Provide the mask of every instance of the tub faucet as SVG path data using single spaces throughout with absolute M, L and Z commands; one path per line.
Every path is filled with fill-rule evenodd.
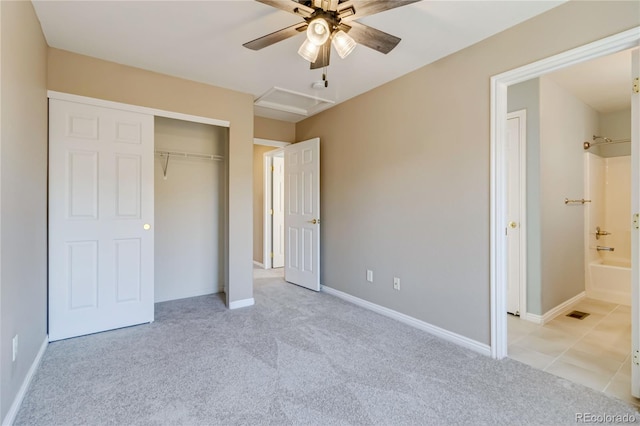
M 614 250 L 614 248 L 612 247 L 601 246 L 597 246 L 597 251 L 606 251 L 613 252 Z

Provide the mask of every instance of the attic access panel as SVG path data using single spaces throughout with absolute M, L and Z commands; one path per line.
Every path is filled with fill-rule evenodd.
M 254 101 L 253 105 L 277 110 L 296 114 L 304 116 L 309 116 L 334 104 L 335 101 L 325 99 L 315 96 L 297 92 L 277 87 L 273 87 Z

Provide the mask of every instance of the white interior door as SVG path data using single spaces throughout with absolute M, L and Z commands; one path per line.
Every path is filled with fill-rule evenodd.
M 521 241 L 522 235 L 521 225 L 524 212 L 522 208 L 524 198 L 526 194 L 522 179 L 524 164 L 523 159 L 524 154 L 523 150 L 524 146 L 526 112 L 522 110 L 507 114 L 507 149 L 508 153 L 507 180 L 507 215 L 508 219 L 506 228 L 508 258 L 507 281 L 507 312 L 515 315 L 519 315 L 524 306 L 520 306 L 522 296 L 521 291 L 523 262 Z
M 49 121 L 49 335 L 51 341 L 153 321 L 154 315 L 154 275 L 153 190 L 153 116 L 51 99 Z
M 632 316 L 631 320 L 632 336 L 632 387 L 631 392 L 633 396 L 640 397 L 640 367 L 639 362 L 640 336 L 640 234 L 636 215 L 636 221 L 632 230 L 632 303 Z M 640 49 L 635 49 L 632 53 L 632 79 L 635 79 L 635 88 L 632 92 L 631 123 L 632 123 L 631 136 L 632 174 L 632 214 L 640 214 L 640 95 L 637 88 L 639 84 L 638 79 L 640 75 Z
M 274 156 L 273 161 L 272 186 L 272 194 L 273 198 L 272 205 L 273 209 L 272 222 L 272 251 L 273 255 L 272 264 L 272 268 L 279 268 L 284 267 L 285 260 L 284 227 L 284 156 Z
M 284 186 L 285 196 L 285 280 L 315 291 L 320 291 L 320 273 L 319 269 L 320 261 L 320 180 L 319 138 L 309 140 L 291 145 L 284 148 L 285 162 L 284 166 L 285 180 Z

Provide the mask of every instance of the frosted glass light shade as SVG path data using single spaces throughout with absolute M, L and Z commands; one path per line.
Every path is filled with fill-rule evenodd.
M 353 38 L 343 31 L 339 30 L 334 34 L 332 39 L 332 43 L 340 57 L 344 59 L 346 57 L 350 54 L 357 45 Z
M 328 39 L 330 35 L 330 31 L 329 26 L 326 20 L 321 18 L 316 18 L 309 23 L 307 30 L 307 39 L 311 42 L 317 46 L 323 45 Z
M 313 44 L 309 39 L 305 39 L 304 43 L 301 46 L 298 51 L 298 54 L 311 63 L 315 62 L 319 54 L 320 46 Z

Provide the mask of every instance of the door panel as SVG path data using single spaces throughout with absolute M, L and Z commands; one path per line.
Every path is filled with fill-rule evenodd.
M 115 247 L 115 268 L 116 288 L 117 292 L 116 297 L 116 302 L 120 303 L 136 301 L 140 301 L 141 287 L 140 273 L 141 259 L 140 253 L 141 249 L 141 243 L 140 239 L 121 239 L 114 242 Z
M 141 157 L 130 155 L 116 155 L 116 216 L 119 218 L 140 218 L 140 214 L 141 174 Z
M 68 154 L 68 210 L 67 217 L 70 219 L 98 219 L 98 156 L 96 152 L 70 151 Z
M 520 208 L 522 200 L 526 195 L 521 193 L 522 186 L 520 180 L 521 172 L 520 168 L 522 163 L 520 151 L 523 121 L 524 111 L 514 113 L 508 114 L 507 125 L 507 147 L 508 155 L 507 178 L 507 189 L 508 197 L 507 208 L 508 226 L 506 230 L 507 238 L 508 263 L 507 278 L 507 312 L 518 315 L 525 310 L 524 306 L 520 307 L 521 273 L 521 230 L 522 221 Z
M 285 157 L 285 197 L 286 201 L 285 224 L 287 239 L 285 266 L 285 280 L 316 291 L 320 291 L 320 278 L 319 274 L 320 256 L 320 229 L 319 138 L 290 145 L 284 149 Z
M 68 269 L 66 274 L 69 296 L 69 310 L 96 308 L 98 304 L 98 241 L 85 241 L 83 242 L 77 242 L 67 243 L 68 263 Z
M 49 336 L 51 341 L 153 321 L 153 229 L 144 230 L 144 224 L 153 224 L 153 116 L 57 100 L 50 100 L 49 215 Z

